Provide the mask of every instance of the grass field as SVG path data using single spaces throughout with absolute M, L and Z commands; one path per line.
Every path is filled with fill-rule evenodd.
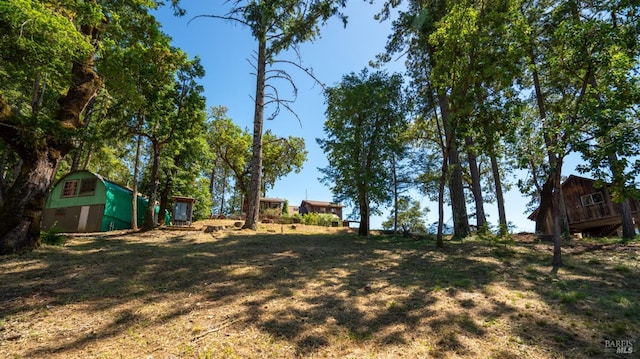
M 227 229 L 219 232 L 157 230 L 143 233 L 105 233 L 70 237 L 63 246 L 46 246 L 27 254 L 0 258 L 0 357 L 5 358 L 350 358 L 603 358 L 640 358 L 640 243 L 634 242 L 572 240 L 563 247 L 564 265 L 555 276 L 551 271 L 551 246 L 530 235 L 514 235 L 508 242 L 480 238 L 446 242 L 443 251 L 436 248 L 433 241 L 378 235 L 363 240 L 346 229 L 334 229 L 269 225 L 256 232 Z M 616 353 L 616 347 L 631 348 L 633 353 Z

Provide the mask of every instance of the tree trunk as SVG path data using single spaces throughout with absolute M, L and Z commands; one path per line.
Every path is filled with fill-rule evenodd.
M 13 253 L 37 247 L 40 242 L 40 220 L 47 196 L 60 161 L 73 147 L 72 137 L 50 135 L 42 137 L 40 145 L 34 147 L 33 134 L 28 131 L 19 131 L 14 127 L 4 127 L 0 133 L 0 137 L 15 150 L 23 162 L 20 173 L 8 191 L 8 195 L 0 209 L 0 254 Z M 85 61 L 74 63 L 71 68 L 71 83 L 65 96 L 58 99 L 58 108 L 55 119 L 59 127 L 72 130 L 83 127 L 80 116 L 89 101 L 94 97 L 102 82 L 94 69 L 93 53 Z M 16 121 L 9 105 L 0 93 L 0 121 L 10 125 Z M 97 29 L 87 26 L 82 29 L 85 34 L 91 36 L 97 36 Z
M 156 141 L 152 141 L 152 167 L 150 177 L 149 200 L 145 214 L 145 217 L 143 225 L 143 229 L 148 230 L 155 228 L 157 224 L 155 213 L 155 206 L 158 197 L 159 177 L 159 171 L 161 151 L 161 145 Z
M 560 225 L 561 233 L 563 238 L 569 240 L 570 238 L 570 228 L 567 214 L 566 205 L 563 192 L 561 178 L 558 183 L 560 190 L 560 199 L 559 197 L 560 205 Z
M 454 225 L 454 231 L 453 238 L 460 239 L 469 236 L 470 234 L 464 191 L 462 171 L 455 135 L 452 129 L 450 109 L 448 96 L 441 91 L 438 91 L 438 101 L 440 109 L 445 136 L 448 146 L 448 166 L 451 172 L 449 180 L 449 187 Z
M 556 161 L 551 164 L 552 168 L 551 172 L 552 176 L 553 191 L 552 198 L 553 206 L 552 204 L 553 212 L 553 244 L 554 244 L 552 265 L 555 272 L 558 268 L 562 266 L 561 251 L 561 223 L 562 219 L 561 208 L 562 195 L 561 186 L 561 173 L 563 162 L 561 157 L 556 157 Z
M 88 104 L 86 108 L 84 117 L 85 119 L 85 127 L 82 132 L 81 139 L 79 143 L 76 147 L 71 166 L 70 171 L 71 172 L 78 170 L 80 163 L 84 146 L 88 135 L 89 127 L 95 103 L 96 97 L 93 97 Z M 85 167 L 86 170 L 86 164 Z
M 137 203 L 138 184 L 139 170 L 139 166 L 140 156 L 142 144 L 142 139 L 141 135 L 138 135 L 136 151 L 134 162 L 133 188 L 132 205 L 132 216 L 131 221 L 133 230 L 136 231 L 138 230 L 138 225 L 137 221 L 138 217 L 137 212 L 138 212 Z
M 215 203 L 214 198 L 216 197 L 214 196 L 215 190 L 215 181 L 217 165 L 218 160 L 217 157 L 212 167 L 210 174 L 210 180 L 209 189 L 210 199 L 212 204 Z M 213 215 L 212 209 L 211 212 L 210 214 Z
M 169 201 L 168 200 L 169 195 L 171 195 L 173 186 L 172 178 L 175 176 L 173 173 L 168 173 L 165 182 L 165 184 L 160 195 L 160 200 L 158 218 L 158 222 L 161 226 L 165 224 L 166 213 L 168 206 Z
M 503 189 L 501 183 L 501 178 L 500 171 L 497 159 L 493 150 L 490 156 L 496 196 L 499 218 L 499 235 L 506 235 L 508 232 L 508 227 L 505 208 L 504 199 Z
M 536 234 L 544 236 L 553 236 L 553 215 L 552 211 L 553 205 L 553 178 L 549 175 L 542 187 L 542 190 L 540 194 L 540 202 L 537 213 L 535 230 Z
M 398 183 L 396 165 L 396 160 L 395 155 L 391 161 L 392 171 L 393 188 L 394 202 L 394 214 L 393 231 L 396 235 L 398 231 L 398 196 L 399 198 L 398 191 L 399 191 L 398 187 Z
M 442 163 L 441 174 L 439 183 L 438 204 L 438 220 L 437 239 L 436 243 L 438 248 L 444 248 L 443 237 L 444 211 L 444 195 L 446 183 L 447 174 L 448 170 L 448 158 L 447 153 L 443 153 L 443 158 Z
M 635 227 L 632 212 L 631 206 L 628 198 L 625 197 L 621 203 L 621 212 L 622 234 L 622 238 L 626 240 L 635 238 Z M 616 153 L 610 153 L 608 157 L 610 167 L 614 185 L 617 187 L 624 187 L 624 183 L 620 183 L 621 181 L 616 179 L 621 178 L 622 173 L 620 173 L 618 163 L 619 161 Z
M 0 209 L 3 205 L 4 201 L 3 199 L 7 184 L 5 174 L 6 174 L 5 170 L 8 166 L 9 153 L 9 149 L 5 147 L 2 151 L 2 155 L 0 161 Z
M 359 236 L 369 236 L 369 231 L 370 211 L 369 206 L 368 197 L 366 193 L 366 186 L 361 186 L 364 187 L 360 189 L 358 199 L 360 209 L 360 221 L 358 233 Z
M 82 166 L 82 169 L 86 170 L 89 168 L 89 164 L 93 153 L 95 144 L 92 141 L 89 145 L 89 148 L 87 149 L 85 159 Z
M 634 239 L 636 235 L 635 230 L 634 219 L 633 219 L 631 206 L 628 197 L 621 204 L 621 210 L 622 232 L 622 239 L 627 240 Z
M 477 229 L 480 233 L 484 233 L 488 230 L 482 194 L 480 174 L 477 162 L 477 157 L 473 149 L 474 141 L 471 136 L 465 136 L 465 144 L 467 148 L 467 153 L 471 179 L 471 187 L 474 198 L 476 210 Z
M 221 194 L 220 203 L 219 214 L 224 215 L 224 211 L 226 196 L 227 184 L 226 179 L 228 178 L 228 174 L 223 169 L 223 174 L 224 172 L 225 176 L 222 182 Z
M 248 229 L 257 230 L 257 224 L 259 220 L 259 204 L 261 188 L 262 162 L 262 146 L 263 126 L 264 104 L 264 97 L 266 69 L 266 40 L 265 36 L 259 36 L 256 84 L 256 89 L 254 113 L 254 122 L 252 151 L 250 184 L 248 195 L 246 219 L 242 229 Z
M 41 214 L 44 207 L 49 188 L 52 184 L 58 166 L 62 158 L 61 153 L 53 148 L 36 149 L 28 158 L 23 156 L 24 163 L 21 172 L 7 192 L 4 204 L 0 210 L 0 250 L 0 254 L 9 254 L 37 248 L 40 244 L 40 226 Z

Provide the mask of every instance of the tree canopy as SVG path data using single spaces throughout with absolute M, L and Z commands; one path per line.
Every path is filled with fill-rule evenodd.
M 404 145 L 400 139 L 407 126 L 407 105 L 402 90 L 403 79 L 399 74 L 390 75 L 381 71 L 371 73 L 366 69 L 357 74 L 353 73 L 345 75 L 339 84 L 326 90 L 325 94 L 327 108 L 324 129 L 327 138 L 316 140 L 328 157 L 329 166 L 319 169 L 323 175 L 321 181 L 330 187 L 334 194 L 336 201 L 353 204 L 356 212 L 360 217 L 359 234 L 365 236 L 369 235 L 369 218 L 372 213 L 377 213 L 380 205 L 388 203 L 392 199 L 391 182 L 392 173 L 390 162 L 402 152 Z

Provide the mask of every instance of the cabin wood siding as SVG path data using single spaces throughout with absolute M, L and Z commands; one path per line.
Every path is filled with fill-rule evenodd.
M 596 188 L 596 181 L 586 178 L 571 175 L 562 185 L 562 191 L 569 227 L 572 232 L 603 233 L 607 232 L 607 227 L 614 229 L 621 224 L 621 205 L 613 202 L 609 190 L 609 186 L 605 184 L 602 188 Z M 632 199 L 628 199 L 632 213 L 637 225 L 640 221 L 640 201 Z
M 570 224 L 603 219 L 608 217 L 620 215 L 620 205 L 613 204 L 606 188 L 597 189 L 594 185 L 595 182 L 591 180 L 577 177 L 572 177 L 563 185 L 563 193 L 567 212 L 568 220 Z M 601 194 L 603 201 L 599 203 L 593 203 L 585 205 L 582 198 L 594 194 Z

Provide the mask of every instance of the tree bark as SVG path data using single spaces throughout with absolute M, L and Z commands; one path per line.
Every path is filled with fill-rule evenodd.
M 154 229 L 157 225 L 155 213 L 155 207 L 158 197 L 159 175 L 158 176 L 159 171 L 161 151 L 161 144 L 152 140 L 152 166 L 150 178 L 149 201 L 146 209 L 144 222 L 142 227 L 146 230 Z
M 501 182 L 501 178 L 500 171 L 497 159 L 493 150 L 490 156 L 496 196 L 499 218 L 499 234 L 504 235 L 508 233 L 508 227 L 506 215 L 503 190 Z
M 262 162 L 262 147 L 263 125 L 266 66 L 266 40 L 265 36 L 260 36 L 258 40 L 258 54 L 257 65 L 256 88 L 254 115 L 254 123 L 253 136 L 250 183 L 248 195 L 246 219 L 242 229 L 248 229 L 257 230 L 257 224 L 259 220 L 259 204 L 261 188 Z
M 216 172 L 218 162 L 218 158 L 216 157 L 209 176 L 210 180 L 209 187 L 209 192 L 211 203 L 215 203 L 214 202 L 215 184 Z M 213 215 L 213 212 L 211 211 L 210 215 Z
M 158 222 L 161 226 L 165 224 L 165 215 L 168 205 L 168 198 L 172 191 L 173 184 L 172 179 L 172 174 L 168 174 L 168 175 L 165 181 L 165 184 L 160 195 L 160 200 L 158 218 Z
M 62 153 L 54 148 L 34 149 L 28 158 L 23 157 L 24 162 L 22 170 L 8 191 L 4 203 L 0 211 L 0 235 L 0 254 L 9 254 L 37 248 L 40 244 L 40 226 L 41 214 L 44 207 L 49 188 L 52 184 L 58 166 L 62 158 Z
M 138 210 L 137 205 L 138 181 L 139 173 L 139 168 L 140 156 L 142 144 L 142 136 L 138 135 L 137 141 L 136 152 L 134 162 L 133 188 L 132 205 L 132 216 L 131 221 L 133 230 L 136 231 L 138 230 L 138 224 L 137 220 L 138 216 L 137 214 Z
M 553 236 L 553 216 L 552 212 L 553 200 L 553 180 L 550 175 L 543 185 L 540 194 L 540 202 L 536 219 L 535 232 L 540 235 L 547 236 Z
M 71 166 L 70 171 L 71 172 L 78 170 L 83 151 L 84 145 L 88 136 L 89 126 L 91 120 L 96 98 L 95 96 L 89 101 L 84 115 L 85 119 L 85 126 L 82 132 L 81 139 L 79 143 L 76 147 Z M 85 168 L 86 170 L 86 163 Z
M 444 195 L 446 183 L 447 174 L 448 170 L 448 153 L 444 150 L 442 162 L 441 173 L 439 184 L 438 205 L 438 226 L 437 233 L 436 244 L 438 248 L 444 248 L 443 235 L 444 213 Z
M 370 213 L 368 197 L 366 193 L 367 189 L 365 184 L 360 185 L 365 188 L 359 189 L 359 194 L 358 199 L 360 210 L 360 222 L 358 232 L 358 236 L 364 236 L 368 237 L 370 229 Z
M 441 91 L 438 91 L 438 99 L 445 136 L 448 146 L 448 166 L 451 172 L 449 180 L 449 187 L 454 225 L 454 231 L 453 238 L 460 239 L 469 236 L 470 234 L 464 191 L 462 171 L 455 135 L 452 129 L 450 108 L 448 96 Z
M 636 235 L 635 230 L 634 220 L 633 218 L 631 206 L 628 197 L 621 204 L 621 209 L 622 231 L 622 239 L 627 240 L 634 239 Z
M 625 197 L 620 204 L 621 208 L 622 238 L 626 240 L 635 238 L 635 227 L 632 212 L 631 206 L 628 198 Z M 614 183 L 617 182 L 623 182 L 617 178 L 621 178 L 621 175 L 618 164 L 618 158 L 616 153 L 612 153 L 608 155 L 609 163 L 614 184 L 618 187 L 624 187 L 624 183 Z
M 563 164 L 562 157 L 556 156 L 554 161 L 551 164 L 551 175 L 550 177 L 553 189 L 552 196 L 553 230 L 553 242 L 554 246 L 553 251 L 553 257 L 552 261 L 553 271 L 555 272 L 562 266 L 561 251 L 562 225 L 561 227 L 562 218 L 561 211 L 562 207 L 561 203 L 562 199 L 561 180 L 561 172 Z
M 395 235 L 398 231 L 398 200 L 399 194 L 397 173 L 396 164 L 396 159 L 394 155 L 391 162 L 392 172 L 393 189 L 394 201 L 394 216 L 393 229 Z
M 6 174 L 5 170 L 8 166 L 9 153 L 9 149 L 5 147 L 2 151 L 2 155 L 0 161 L 0 208 L 3 206 L 4 200 L 3 200 L 6 189 L 7 184 L 5 174 Z
M 228 178 L 228 174 L 223 169 L 223 174 L 224 172 L 225 176 L 222 182 L 221 194 L 220 203 L 219 214 L 224 215 L 224 210 L 226 197 L 227 185 L 226 179 Z
M 473 149 L 474 141 L 471 136 L 465 136 L 465 144 L 467 148 L 467 155 L 471 178 L 471 187 L 474 198 L 476 210 L 476 216 L 477 230 L 482 233 L 486 232 L 488 230 L 482 194 L 480 174 L 477 162 L 477 157 Z

